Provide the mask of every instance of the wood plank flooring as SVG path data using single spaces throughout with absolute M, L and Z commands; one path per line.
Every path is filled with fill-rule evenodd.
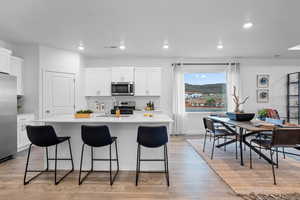
M 158 199 L 178 199 L 182 200 L 186 199 L 221 200 L 236 200 L 240 199 L 208 166 L 206 163 L 182 137 L 172 137 L 169 144 L 170 187 L 166 187 L 165 179 L 163 174 L 142 174 L 140 180 L 138 188 L 135 185 L 135 172 L 121 171 L 113 186 L 109 186 L 108 174 L 91 174 L 89 178 L 80 186 L 78 186 L 78 172 L 73 173 L 57 186 L 53 184 L 54 174 L 46 174 L 41 176 L 28 185 L 23 186 L 23 176 L 26 156 L 26 152 L 12 160 L 0 164 L 0 200 L 49 200 L 53 199 L 58 200 L 71 200 L 118 199 L 139 199 L 143 200 Z M 31 167 L 42 167 L 42 151 L 38 148 L 34 148 L 33 153 L 33 158 L 31 161 Z
M 275 170 L 277 181 L 277 185 L 273 185 L 273 178 L 271 169 L 271 165 L 264 160 L 259 158 L 258 155 L 253 152 L 253 169 L 249 169 L 249 147 L 244 153 L 245 166 L 241 166 L 239 160 L 235 160 L 235 146 L 234 144 L 226 146 L 228 151 L 224 152 L 222 147 L 221 149 L 215 148 L 214 159 L 210 159 L 212 143 L 207 140 L 205 153 L 203 153 L 203 139 L 192 139 L 188 140 L 202 157 L 204 158 L 211 167 L 236 193 L 243 194 L 258 193 L 265 194 L 277 194 L 296 193 L 294 192 L 300 193 L 300 176 L 299 172 L 300 166 L 300 162 L 289 155 L 285 160 L 280 152 L 279 157 L 279 168 Z M 287 152 L 292 150 L 286 149 Z M 269 152 L 265 152 L 267 156 Z

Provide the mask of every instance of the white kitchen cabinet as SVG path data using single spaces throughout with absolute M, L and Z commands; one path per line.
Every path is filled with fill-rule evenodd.
M 161 68 L 151 68 L 137 67 L 139 68 L 135 68 L 135 96 L 160 96 L 161 92 Z
M 12 55 L 10 62 L 10 74 L 14 76 L 16 76 L 17 80 L 17 95 L 23 95 L 23 86 L 22 71 L 23 59 L 17 57 L 13 57 Z
M 111 68 L 86 68 L 85 71 L 85 96 L 111 96 Z
M 17 142 L 18 152 L 22 151 L 28 148 L 30 144 L 30 142 L 27 136 L 26 126 L 29 125 L 34 125 L 33 121 L 34 119 L 34 114 L 21 114 L 17 116 Z
M 12 53 L 11 51 L 0 47 L 0 72 L 4 73 L 8 73 L 9 75 L 10 71 L 10 61 L 11 53 Z
M 112 67 L 112 82 L 133 82 L 134 80 L 134 67 Z
M 161 94 L 161 68 L 150 68 L 147 74 L 147 81 L 148 95 L 151 96 L 160 96 Z

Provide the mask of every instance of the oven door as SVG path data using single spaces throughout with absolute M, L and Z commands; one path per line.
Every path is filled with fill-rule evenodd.
M 133 84 L 132 84 L 128 82 L 113 82 L 111 86 L 111 92 L 112 96 L 132 96 L 134 95 L 133 88 Z

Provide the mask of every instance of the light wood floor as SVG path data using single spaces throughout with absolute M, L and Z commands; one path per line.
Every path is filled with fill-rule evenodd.
M 33 200 L 48 200 L 52 199 L 59 200 L 111 199 L 171 199 L 226 200 L 234 200 L 239 199 L 231 189 L 210 169 L 206 163 L 182 137 L 172 137 L 169 146 L 170 188 L 166 187 L 164 175 L 156 174 L 142 174 L 138 188 L 134 185 L 135 176 L 135 172 L 121 171 L 113 186 L 109 186 L 108 174 L 93 174 L 80 186 L 78 186 L 78 172 L 75 172 L 67 177 L 63 182 L 56 186 L 53 183 L 53 174 L 41 176 L 28 185 L 23 186 L 23 176 L 26 156 L 26 152 L 12 160 L 0 164 L 0 200 L 24 200 L 28 199 Z M 42 151 L 34 147 L 33 154 L 33 158 L 31 164 L 35 167 L 42 167 Z
M 216 148 L 213 161 L 210 157 L 211 153 L 212 143 L 208 140 L 205 153 L 203 153 L 203 139 L 192 139 L 188 140 L 198 152 L 224 181 L 237 193 L 242 194 L 258 193 L 265 194 L 277 194 L 296 193 L 294 192 L 300 193 L 300 173 L 299 175 L 300 164 L 299 160 L 295 160 L 294 157 L 287 156 L 285 160 L 280 152 L 279 157 L 279 168 L 275 170 L 277 181 L 277 185 L 273 185 L 273 178 L 271 169 L 271 165 L 264 160 L 259 158 L 257 154 L 253 152 L 253 169 L 249 169 L 249 147 L 244 152 L 244 158 L 245 166 L 241 166 L 238 160 L 235 159 L 235 145 L 233 144 L 227 146 L 227 151 L 225 152 L 221 149 Z M 267 156 L 269 152 L 263 151 Z M 291 151 L 290 149 L 286 149 L 286 151 Z

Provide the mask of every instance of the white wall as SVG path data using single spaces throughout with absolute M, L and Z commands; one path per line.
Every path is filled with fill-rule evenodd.
M 76 52 L 73 52 L 54 48 L 43 46 L 39 46 L 39 67 L 40 65 L 39 74 L 39 79 L 41 84 L 39 84 L 39 102 L 41 102 L 39 108 L 39 116 L 43 116 L 44 111 L 43 110 L 43 92 L 44 82 L 43 78 L 46 71 L 60 72 L 65 73 L 70 73 L 74 74 L 76 78 L 75 91 L 75 108 L 76 110 L 80 109 L 85 106 L 85 102 L 83 98 L 82 91 L 83 93 L 82 82 L 81 69 L 84 64 L 82 61 L 83 60 L 80 54 Z
M 287 101 L 286 103 L 287 87 L 287 74 L 294 72 L 300 72 L 300 60 L 246 60 L 242 62 L 241 73 L 242 86 L 241 91 L 243 92 L 243 96 L 250 96 L 249 100 L 245 106 L 244 105 L 244 110 L 248 112 L 253 112 L 257 113 L 258 110 L 262 108 L 274 108 L 278 110 L 281 117 L 286 117 L 286 109 Z M 269 91 L 270 99 L 269 103 L 257 103 L 256 96 L 257 83 L 256 85 L 257 78 L 257 74 L 270 74 L 270 82 Z
M 23 45 L 16 45 L 14 50 L 13 51 L 16 56 L 24 59 L 22 73 L 23 78 L 24 100 L 24 105 L 23 111 L 26 113 L 34 113 L 36 117 L 38 117 L 39 103 L 39 96 L 38 92 L 39 86 L 39 57 L 38 46 L 36 45 L 29 45 L 25 44 Z

